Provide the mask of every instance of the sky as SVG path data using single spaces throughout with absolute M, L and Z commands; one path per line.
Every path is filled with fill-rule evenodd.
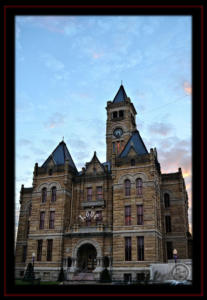
M 191 193 L 191 139 L 192 123 L 191 114 L 192 92 L 192 27 L 192 21 L 190 16 L 16 16 L 15 21 L 15 130 L 16 182 L 15 189 L 16 217 L 15 224 L 18 225 L 20 188 L 23 183 L 25 187 L 31 187 L 34 167 L 36 161 L 40 167 L 63 138 L 79 171 L 90 161 L 95 150 L 101 163 L 106 161 L 106 103 L 114 98 L 122 82 L 128 97 L 133 103 L 137 112 L 136 121 L 137 127 L 148 150 L 156 147 L 162 173 L 177 172 L 181 166 L 189 198 L 189 219 L 191 227 L 192 204 Z

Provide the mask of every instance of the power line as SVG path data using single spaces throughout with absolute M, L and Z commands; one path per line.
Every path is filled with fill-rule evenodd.
M 166 106 L 174 103 L 184 98 L 185 97 L 189 96 L 187 95 L 183 95 L 185 96 L 182 96 L 175 100 L 171 102 L 169 102 L 161 106 L 151 110 L 144 112 L 144 114 L 149 113 L 150 113 L 157 110 L 162 108 Z

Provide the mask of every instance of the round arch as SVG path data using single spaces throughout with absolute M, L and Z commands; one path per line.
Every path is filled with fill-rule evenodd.
M 135 179 L 141 178 L 143 182 L 146 181 L 148 181 L 147 175 L 145 173 L 139 172 L 137 173 L 136 173 L 133 175 L 134 179 L 135 182 L 137 180 Z
M 128 179 L 128 181 L 129 179 L 131 183 L 134 183 L 134 178 L 132 174 L 126 174 L 122 175 L 119 179 L 118 184 L 124 184 L 124 181 Z
M 102 255 L 101 247 L 100 247 L 99 243 L 93 240 L 89 239 L 86 239 L 78 242 L 77 243 L 74 247 L 72 251 L 72 255 L 74 259 L 75 257 L 76 259 L 78 251 L 81 246 L 85 244 L 90 244 L 94 246 L 97 252 L 97 257 L 101 257 Z

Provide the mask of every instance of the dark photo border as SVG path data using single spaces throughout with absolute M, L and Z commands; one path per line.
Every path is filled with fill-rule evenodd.
M 4 282 L 3 292 L 4 296 L 56 296 L 60 297 L 65 296 L 162 296 L 204 296 L 204 291 L 204 191 L 204 152 L 203 148 L 204 144 L 204 7 L 201 1 L 197 1 L 194 5 L 181 4 L 174 1 L 173 5 L 164 4 L 156 5 L 152 3 L 147 4 L 131 5 L 67 5 L 67 3 L 52 5 L 44 5 L 40 2 L 36 1 L 32 4 L 15 4 L 5 1 L 1 8 L 1 14 L 3 39 L 4 65 L 3 73 L 4 77 L 4 93 L 3 97 L 4 108 L 3 112 L 4 116 L 4 209 L 2 209 L 4 222 L 4 254 L 3 258 L 4 262 L 3 274 Z M 192 23 L 193 47 L 192 57 L 193 67 L 192 71 L 193 79 L 192 116 L 192 133 L 193 147 L 192 153 L 193 157 L 192 178 L 193 187 L 192 191 L 193 211 L 193 277 L 192 285 L 180 286 L 165 286 L 161 285 L 137 286 L 90 285 L 86 286 L 82 285 L 54 286 L 15 286 L 14 281 L 14 227 L 15 191 L 14 186 L 15 182 L 15 69 L 14 18 L 19 15 L 134 15 L 187 15 L 192 16 Z

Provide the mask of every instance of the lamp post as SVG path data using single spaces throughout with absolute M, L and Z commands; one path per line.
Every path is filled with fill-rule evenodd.
M 173 251 L 173 256 L 176 264 L 177 260 L 177 250 L 175 248 Z
M 34 265 L 35 257 L 35 253 L 34 252 L 32 254 L 32 258 L 33 268 L 34 270 Z

